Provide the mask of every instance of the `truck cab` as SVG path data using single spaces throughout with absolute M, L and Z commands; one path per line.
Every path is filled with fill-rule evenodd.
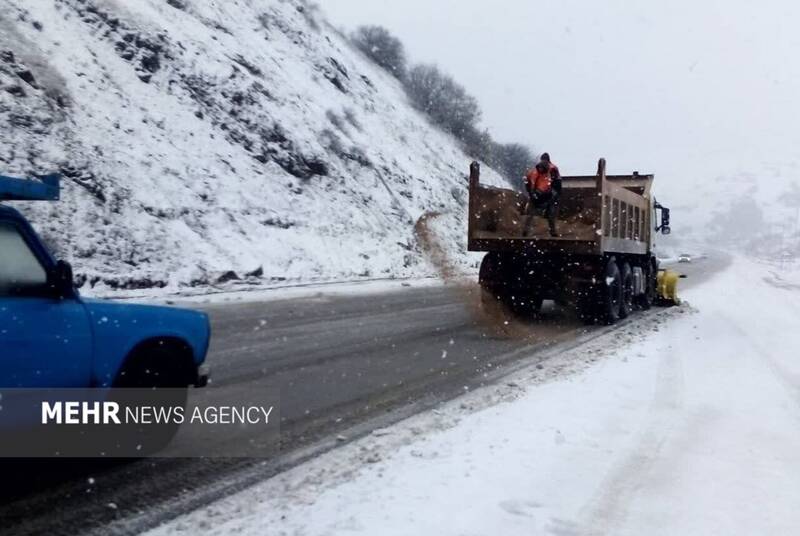
M 71 267 L 67 262 L 55 259 L 23 215 L 14 208 L 0 204 L 0 388 L 160 387 L 205 386 L 209 374 L 204 364 L 210 340 L 210 327 L 207 315 L 196 311 L 86 299 L 81 296 L 75 286 Z M 51 176 L 30 180 L 0 176 L 0 201 L 57 201 L 59 193 L 59 177 Z

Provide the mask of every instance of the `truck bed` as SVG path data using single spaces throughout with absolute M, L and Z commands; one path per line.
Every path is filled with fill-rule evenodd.
M 473 165 L 470 177 L 468 246 L 471 251 L 486 251 L 536 248 L 537 250 L 581 254 L 600 254 L 604 252 L 647 253 L 649 237 L 649 198 L 652 175 L 605 176 L 605 162 L 601 160 L 596 176 L 563 177 L 557 223 L 558 237 L 550 237 L 546 218 L 540 209 L 531 218 L 527 210 L 528 198 L 527 194 L 509 189 L 481 185 L 479 181 L 479 166 Z

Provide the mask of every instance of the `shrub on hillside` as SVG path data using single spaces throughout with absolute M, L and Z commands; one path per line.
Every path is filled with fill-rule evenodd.
M 435 65 L 417 65 L 409 71 L 405 81 L 406 90 L 414 106 L 428 116 L 433 123 L 450 133 L 460 140 L 467 142 L 466 138 L 475 134 L 481 117 L 481 111 L 477 100 L 467 93 L 465 89 L 448 75 L 442 72 Z
M 495 142 L 488 130 L 468 129 L 463 139 L 464 149 L 470 157 L 484 161 L 504 177 L 513 187 L 520 188 L 521 179 L 536 162 L 536 157 L 531 149 L 524 145 L 516 143 L 503 144 Z
M 377 64 L 401 80 L 405 77 L 407 66 L 406 54 L 404 46 L 400 40 L 392 35 L 388 30 L 380 26 L 361 26 L 352 34 L 351 39 L 356 46 L 360 50 Z
M 464 87 L 434 65 L 415 65 L 409 71 L 404 45 L 386 29 L 380 26 L 361 26 L 350 36 L 356 47 L 380 66 L 401 80 L 412 104 L 429 118 L 432 123 L 457 138 L 469 156 L 486 162 L 507 178 L 510 184 L 518 186 L 519 180 L 535 162 L 535 157 L 528 147 L 517 143 L 503 144 L 496 143 L 488 131 L 479 127 L 482 113 L 478 101 L 466 91 Z
M 493 166 L 505 176 L 509 182 L 518 186 L 521 178 L 536 164 L 536 157 L 530 148 L 524 145 L 516 143 L 511 143 L 507 144 L 497 144 L 495 150 L 493 157 Z

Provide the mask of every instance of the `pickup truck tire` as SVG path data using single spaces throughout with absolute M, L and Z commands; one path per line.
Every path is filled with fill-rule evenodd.
M 623 262 L 620 267 L 621 287 L 621 298 L 619 308 L 619 318 L 623 319 L 628 317 L 632 313 L 634 304 L 634 285 L 632 268 L 628 262 Z
M 191 349 L 183 340 L 167 337 L 147 340 L 138 345 L 129 355 L 120 369 L 114 382 L 114 387 L 141 388 L 185 388 L 194 383 L 196 371 Z
M 193 363 L 190 350 L 186 344 L 180 341 L 169 339 L 158 339 L 142 344 L 134 350 L 125 362 L 113 384 L 113 388 L 130 389 L 144 389 L 167 390 L 165 395 L 157 395 L 157 403 L 175 407 L 186 408 L 188 397 L 188 387 L 192 380 Z M 145 448 L 142 455 L 154 454 L 164 448 L 172 441 L 180 426 L 174 422 L 158 425 L 158 429 L 146 430 Z

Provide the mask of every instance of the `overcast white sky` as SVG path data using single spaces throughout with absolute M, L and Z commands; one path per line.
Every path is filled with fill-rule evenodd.
M 678 183 L 747 167 L 757 167 L 761 161 L 796 161 L 800 136 L 800 2 L 768 0 L 757 2 L 738 0 L 667 1 L 581 0 L 322 0 L 321 7 L 333 23 L 349 30 L 363 23 L 383 24 L 403 40 L 413 62 L 437 62 L 481 101 L 486 126 L 502 141 L 521 141 L 551 152 L 566 174 L 593 172 L 598 156 L 607 156 L 612 172 L 628 172 L 634 169 L 669 176 Z M 693 170 L 683 175 L 682 168 Z

